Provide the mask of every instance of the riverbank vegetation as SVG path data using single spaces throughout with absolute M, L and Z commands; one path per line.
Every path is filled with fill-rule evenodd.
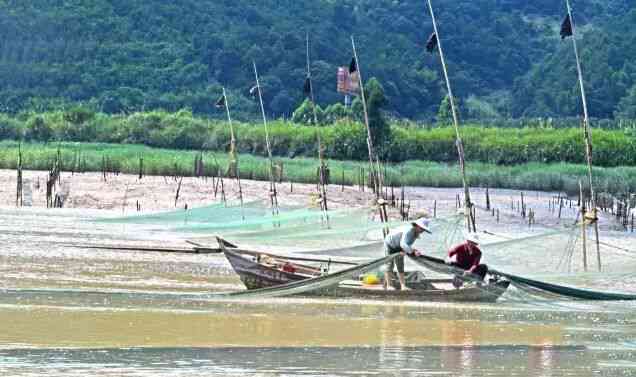
M 223 152 L 229 149 L 230 131 L 227 122 L 198 118 L 188 111 L 172 113 L 156 111 L 123 115 L 106 115 L 78 107 L 71 110 L 23 114 L 14 117 L 0 114 L 0 139 L 23 140 L 29 142 L 51 143 L 61 141 L 139 144 L 157 148 L 200 150 Z M 462 127 L 467 161 L 504 165 L 531 163 L 585 163 L 585 155 L 581 130 L 577 128 L 556 128 L 546 121 L 519 128 L 484 127 L 478 124 L 468 124 Z M 367 160 L 366 132 L 363 125 L 354 120 L 340 119 L 329 125 L 318 127 L 278 120 L 269 123 L 273 155 L 291 158 L 317 156 L 317 132 L 321 135 L 327 158 L 339 160 Z M 391 123 L 389 132 L 377 142 L 385 160 L 392 163 L 413 160 L 447 163 L 457 161 L 454 130 L 446 126 L 424 125 L 403 121 Z M 601 167 L 636 166 L 636 130 L 632 128 L 610 130 L 594 129 L 594 164 Z M 235 123 L 239 153 L 265 156 L 264 128 L 261 124 Z
M 150 175 L 179 176 L 194 176 L 194 160 L 202 152 L 191 150 L 174 150 L 155 148 L 139 145 L 122 145 L 91 143 L 24 143 L 20 145 L 24 169 L 48 170 L 60 153 L 63 171 L 101 171 L 106 167 L 111 171 L 139 174 L 140 158 L 143 158 L 143 173 Z M 530 190 L 561 191 L 575 195 L 578 191 L 578 180 L 585 180 L 586 169 L 585 165 L 558 163 L 532 163 L 504 166 L 473 162 L 468 164 L 468 174 L 471 185 L 475 187 L 491 187 Z M 461 187 L 461 179 L 456 165 L 452 163 L 425 161 L 409 161 L 385 165 L 387 184 L 397 186 Z M 604 168 L 597 167 L 594 171 L 597 188 L 599 192 L 626 193 L 636 191 L 636 167 Z M 275 162 L 283 166 L 283 180 L 304 183 L 316 183 L 318 161 L 313 158 L 298 158 L 278 157 Z M 329 160 L 330 180 L 333 184 L 356 185 L 361 183 L 361 174 L 366 174 L 367 164 L 362 161 L 351 161 Z M 244 179 L 267 180 L 267 163 L 264 157 L 242 154 L 240 158 L 240 173 Z M 227 152 L 203 152 L 204 175 L 217 176 L 228 167 Z M 17 166 L 19 142 L 5 141 L 0 143 L 0 168 L 13 169 Z

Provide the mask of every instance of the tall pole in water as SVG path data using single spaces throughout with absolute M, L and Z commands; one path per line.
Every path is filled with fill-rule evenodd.
M 464 190 L 465 200 L 465 213 L 467 225 L 469 231 L 476 231 L 476 226 L 474 218 L 472 214 L 472 209 L 473 205 L 471 200 L 469 187 L 466 174 L 464 148 L 459 129 L 459 121 L 454 97 L 452 91 L 446 64 L 443 52 L 442 44 L 434 12 L 432 5 L 431 0 L 428 0 L 428 4 L 433 24 L 434 32 L 437 38 L 437 45 L 445 79 L 456 133 L 456 145 L 458 153 L 460 171 Z
M 230 154 L 230 169 L 234 167 L 239 190 L 239 197 L 241 209 L 242 219 L 245 220 L 244 209 L 244 204 L 242 188 L 240 177 L 239 164 L 236 149 L 236 141 L 233 126 L 231 115 L 230 116 L 229 104 L 226 93 L 225 87 L 223 87 L 223 97 L 226 110 L 227 117 L 230 128 L 231 135 Z
M 567 11 L 571 26 L 572 32 L 572 40 L 575 56 L 580 90 L 584 114 L 583 127 L 584 138 L 586 146 L 586 155 L 588 167 L 588 182 L 590 189 L 590 194 L 592 218 L 594 226 L 596 242 L 597 259 L 598 271 L 602 270 L 600 251 L 599 228 L 598 228 L 596 200 L 593 182 L 592 159 L 592 146 L 591 131 L 587 101 L 582 71 L 575 34 L 575 29 L 574 20 L 572 16 L 572 11 L 569 0 L 566 0 Z M 586 221 L 584 214 L 582 214 L 582 222 Z
M 367 129 L 367 142 L 369 155 L 370 169 L 374 178 L 374 190 L 376 195 L 376 199 L 380 199 L 380 193 L 381 189 L 379 161 L 376 155 L 375 156 L 370 126 L 364 89 L 364 82 L 362 76 L 355 43 L 353 35 L 351 37 L 352 47 L 357 71 L 363 108 L 365 125 Z M 374 157 L 376 161 L 374 166 Z
M 270 190 L 270 199 L 272 207 L 272 214 L 275 215 L 279 212 L 278 206 L 276 185 L 275 181 L 274 172 L 274 167 L 273 158 L 272 154 L 267 121 L 263 102 L 261 88 L 259 78 L 255 61 L 253 61 L 253 65 L 255 76 L 260 105 L 265 131 L 267 154 L 268 152 L 269 168 Z

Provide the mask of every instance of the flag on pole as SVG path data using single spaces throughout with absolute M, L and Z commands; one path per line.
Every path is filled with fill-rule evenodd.
M 572 25 L 571 20 L 569 14 L 568 14 L 564 20 L 562 24 L 560 33 L 561 37 L 561 39 L 565 39 L 565 38 L 573 35 Z
M 303 91 L 303 92 L 306 97 L 310 96 L 311 92 L 311 81 L 310 77 L 307 77 L 304 84 Z
M 225 108 L 226 104 L 225 96 L 222 95 L 216 102 L 215 105 L 218 108 Z
M 355 58 L 354 56 L 351 60 L 349 67 L 349 72 L 350 74 L 356 72 L 357 72 L 357 63 Z
M 437 36 L 435 32 L 433 32 L 430 36 L 427 42 L 426 47 L 427 52 L 432 53 L 436 50 L 438 45 L 438 41 Z

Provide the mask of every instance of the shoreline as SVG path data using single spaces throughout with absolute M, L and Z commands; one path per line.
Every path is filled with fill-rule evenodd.
M 145 176 L 141 179 L 131 174 L 110 174 L 104 179 L 101 173 L 78 173 L 62 172 L 60 182 L 55 191 L 65 194 L 64 208 L 98 210 L 107 215 L 122 215 L 145 214 L 206 206 L 222 202 L 221 185 L 212 178 L 183 177 L 180 188 L 178 179 L 161 176 Z M 492 210 L 486 211 L 486 190 L 481 188 L 471 188 L 471 198 L 477 209 L 477 224 L 488 229 L 500 230 L 510 226 L 518 228 L 555 228 L 574 224 L 578 211 L 576 201 L 566 200 L 560 218 L 551 204 L 560 193 L 535 191 L 488 188 Z M 463 190 L 458 188 L 405 187 L 405 204 L 410 205 L 409 213 L 413 218 L 423 214 L 433 217 L 434 213 L 441 217 L 457 214 L 457 197 L 463 198 Z M 327 197 L 330 210 L 359 208 L 373 206 L 375 202 L 374 196 L 367 188 L 363 193 L 358 186 L 344 186 L 331 184 L 327 188 Z M 316 185 L 284 182 L 277 185 L 280 205 L 319 209 Z M 48 171 L 23 170 L 23 197 L 27 207 L 46 208 L 46 182 Z M 0 180 L 5 183 L 0 187 L 0 208 L 15 208 L 17 171 L 0 169 Z M 244 202 L 257 201 L 269 202 L 269 182 L 241 179 Z M 238 185 L 235 179 L 223 180 L 223 190 L 228 201 L 238 202 Z M 600 212 L 601 230 L 619 230 L 619 226 L 611 215 Z M 527 211 L 532 210 L 535 214 L 535 224 L 529 227 L 527 217 L 522 217 L 519 210 L 522 192 Z M 390 217 L 399 218 L 398 209 L 390 208 Z M 401 194 L 397 188 L 394 193 L 397 200 Z M 498 209 L 500 221 L 495 220 Z M 175 200 L 178 189 L 179 197 Z

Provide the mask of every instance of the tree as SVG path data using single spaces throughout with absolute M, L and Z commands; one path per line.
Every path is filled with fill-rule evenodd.
M 387 100 L 385 96 L 383 87 L 377 79 L 374 77 L 369 80 L 365 86 L 365 91 L 367 98 L 367 108 L 369 120 L 369 127 L 371 131 L 372 142 L 380 157 L 384 158 L 391 141 L 390 127 L 383 115 L 383 107 L 387 105 Z
M 615 112 L 615 117 L 623 119 L 636 119 L 636 85 L 634 85 L 629 91 L 627 95 L 620 101 Z
M 25 137 L 27 140 L 48 141 L 53 137 L 53 131 L 49 125 L 45 121 L 41 116 L 36 116 L 29 119 L 26 124 Z
M 332 124 L 340 120 L 352 117 L 352 112 L 351 108 L 346 107 L 341 103 L 340 102 L 330 105 L 323 111 L 324 119 L 325 123 Z
M 314 125 L 314 116 L 312 103 L 309 99 L 305 99 L 302 103 L 293 113 L 292 122 L 301 124 Z M 322 124 L 323 112 L 319 105 L 316 105 L 316 111 L 319 125 Z
M 452 109 L 451 107 L 450 98 L 447 94 L 443 99 L 439 107 L 437 115 L 437 124 L 440 126 L 445 126 L 452 125 L 453 123 Z

